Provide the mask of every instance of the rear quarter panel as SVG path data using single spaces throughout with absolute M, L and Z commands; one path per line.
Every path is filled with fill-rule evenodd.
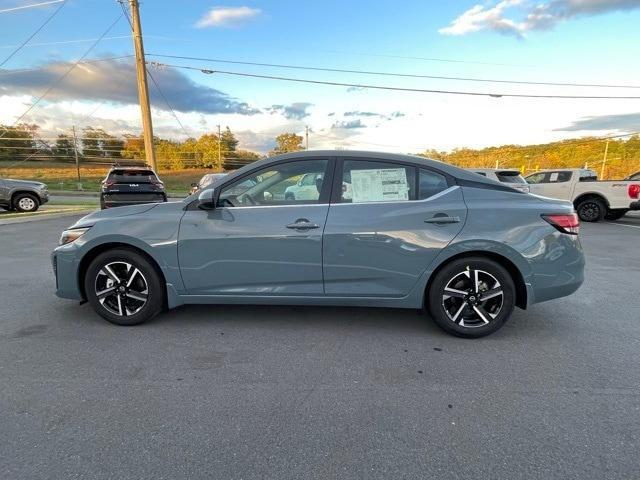
M 586 194 L 592 194 L 601 196 L 605 198 L 609 207 L 613 209 L 629 208 L 629 204 L 633 201 L 628 195 L 628 188 L 630 184 L 640 182 L 624 181 L 616 181 L 577 182 L 573 197 L 574 200 Z
M 574 281 L 576 276 L 581 276 L 584 263 L 581 246 L 577 237 L 560 233 L 540 216 L 544 213 L 571 213 L 573 208 L 570 202 L 544 199 L 532 195 L 478 188 L 463 187 L 464 198 L 468 208 L 467 220 L 461 232 L 448 247 L 443 250 L 430 267 L 422 283 L 426 286 L 429 276 L 440 266 L 453 257 L 463 254 L 488 252 L 506 258 L 518 269 L 527 288 L 527 305 L 555 297 L 554 290 Z

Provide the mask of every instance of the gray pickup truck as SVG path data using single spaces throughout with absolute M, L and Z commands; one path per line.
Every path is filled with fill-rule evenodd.
M 0 208 L 22 212 L 34 212 L 43 204 L 49 201 L 49 195 L 47 185 L 40 182 L 0 178 Z

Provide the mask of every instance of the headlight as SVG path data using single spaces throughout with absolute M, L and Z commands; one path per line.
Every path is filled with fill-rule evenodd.
M 79 238 L 91 228 L 89 227 L 85 228 L 70 229 L 63 231 L 60 237 L 59 242 L 59 246 L 63 245 L 68 244 L 73 242 Z

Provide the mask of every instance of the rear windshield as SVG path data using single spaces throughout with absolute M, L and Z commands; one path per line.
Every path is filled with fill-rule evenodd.
M 128 169 L 124 170 L 114 169 L 108 174 L 108 179 L 117 182 L 146 183 L 158 181 L 157 177 L 152 170 L 144 169 L 136 170 Z
M 527 183 L 523 177 L 521 176 L 519 172 L 515 171 L 511 172 L 512 171 L 505 171 L 503 172 L 497 172 L 496 174 L 500 182 L 507 183 L 525 184 Z

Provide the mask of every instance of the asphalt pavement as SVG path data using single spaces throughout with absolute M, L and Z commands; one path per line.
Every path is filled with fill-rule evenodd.
M 89 306 L 56 298 L 49 257 L 61 230 L 76 219 L 68 217 L 0 227 L 0 479 L 90 478 L 154 478 L 287 479 L 310 478 L 581 479 L 639 478 L 640 434 L 640 215 L 614 222 L 582 225 L 581 235 L 587 258 L 586 283 L 575 295 L 517 311 L 501 331 L 480 341 L 448 337 L 417 311 L 362 308 L 221 306 L 189 306 L 164 314 L 149 324 L 128 328 L 110 325 L 93 313 Z

